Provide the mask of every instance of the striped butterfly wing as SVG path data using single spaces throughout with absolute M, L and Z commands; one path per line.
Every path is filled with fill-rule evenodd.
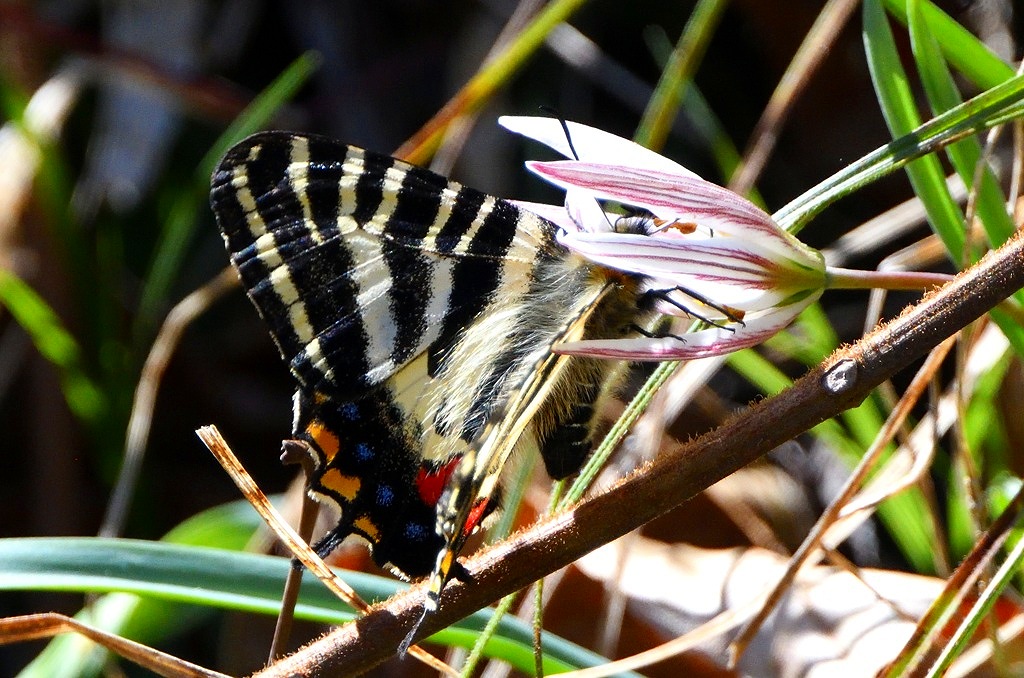
M 498 504 L 493 481 L 516 441 L 491 441 L 483 459 L 477 454 L 478 434 L 495 412 L 504 411 L 517 385 L 551 343 L 535 325 L 559 326 L 564 309 L 548 307 L 531 319 L 523 301 L 547 284 L 541 270 L 566 256 L 553 239 L 553 225 L 510 204 L 402 162 L 313 135 L 272 132 L 253 135 L 229 151 L 213 176 L 212 204 L 233 263 L 297 381 L 294 436 L 309 443 L 315 455 L 310 491 L 340 508 L 342 521 L 317 547 L 324 554 L 348 534 L 356 533 L 372 543 L 374 559 L 412 577 L 431 573 L 441 552 L 456 552 L 465 536 Z M 439 517 L 448 517 L 448 535 L 440 535 Z
M 425 350 L 433 366 L 458 333 L 485 309 L 508 278 L 526 278 L 539 250 L 554 247 L 552 225 L 507 203 L 395 159 L 313 135 L 271 132 L 253 135 L 229 151 L 213 176 L 212 202 L 231 257 L 248 292 L 302 389 L 349 401 L 363 396 Z

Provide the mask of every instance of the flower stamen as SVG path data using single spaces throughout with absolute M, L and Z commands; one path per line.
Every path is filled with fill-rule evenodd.
M 654 232 L 664 232 L 669 230 L 673 230 L 685 235 L 689 235 L 695 233 L 698 228 L 698 224 L 692 221 L 666 220 L 653 217 L 652 222 L 656 228 Z

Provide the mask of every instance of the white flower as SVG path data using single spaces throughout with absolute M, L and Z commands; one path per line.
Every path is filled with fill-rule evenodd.
M 788 325 L 802 310 L 821 296 L 827 279 L 822 255 L 779 227 L 767 213 L 739 195 L 706 181 L 674 162 L 628 140 L 580 124 L 539 117 L 502 117 L 498 122 L 507 129 L 542 142 L 572 160 L 526 163 L 530 170 L 566 191 L 565 207 L 519 203 L 562 228 L 557 238 L 565 247 L 599 265 L 645 277 L 647 290 L 659 290 L 659 312 L 682 317 L 695 316 L 707 321 L 705 328 L 679 336 L 569 342 L 554 347 L 556 352 L 638 360 L 689 359 L 719 355 L 759 344 Z M 607 212 L 603 202 L 614 202 L 641 215 L 632 217 Z

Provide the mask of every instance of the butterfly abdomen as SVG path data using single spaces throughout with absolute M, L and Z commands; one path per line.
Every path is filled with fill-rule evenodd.
M 550 396 L 534 419 L 534 431 L 548 475 L 555 479 L 562 479 L 578 471 L 592 450 L 594 434 L 603 404 L 617 389 L 625 368 L 621 363 L 582 356 L 574 356 L 569 363 L 564 375 L 555 385 Z M 616 338 L 626 335 L 637 320 L 637 301 L 640 296 L 641 280 L 637 277 L 627 276 L 585 263 L 586 284 L 593 288 L 605 288 L 606 292 L 591 315 L 583 338 Z

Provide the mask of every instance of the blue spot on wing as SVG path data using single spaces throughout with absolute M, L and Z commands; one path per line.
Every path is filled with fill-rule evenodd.
M 374 451 L 366 442 L 360 442 L 356 444 L 354 451 L 356 458 L 360 461 L 366 461 L 374 457 Z
M 387 485 L 382 485 L 377 488 L 376 497 L 377 504 L 381 506 L 387 506 L 392 504 L 395 498 L 395 493 L 391 487 Z
M 415 542 L 420 542 L 434 535 L 434 530 L 421 523 L 414 522 L 410 522 L 406 524 L 404 531 L 404 537 L 409 540 Z

